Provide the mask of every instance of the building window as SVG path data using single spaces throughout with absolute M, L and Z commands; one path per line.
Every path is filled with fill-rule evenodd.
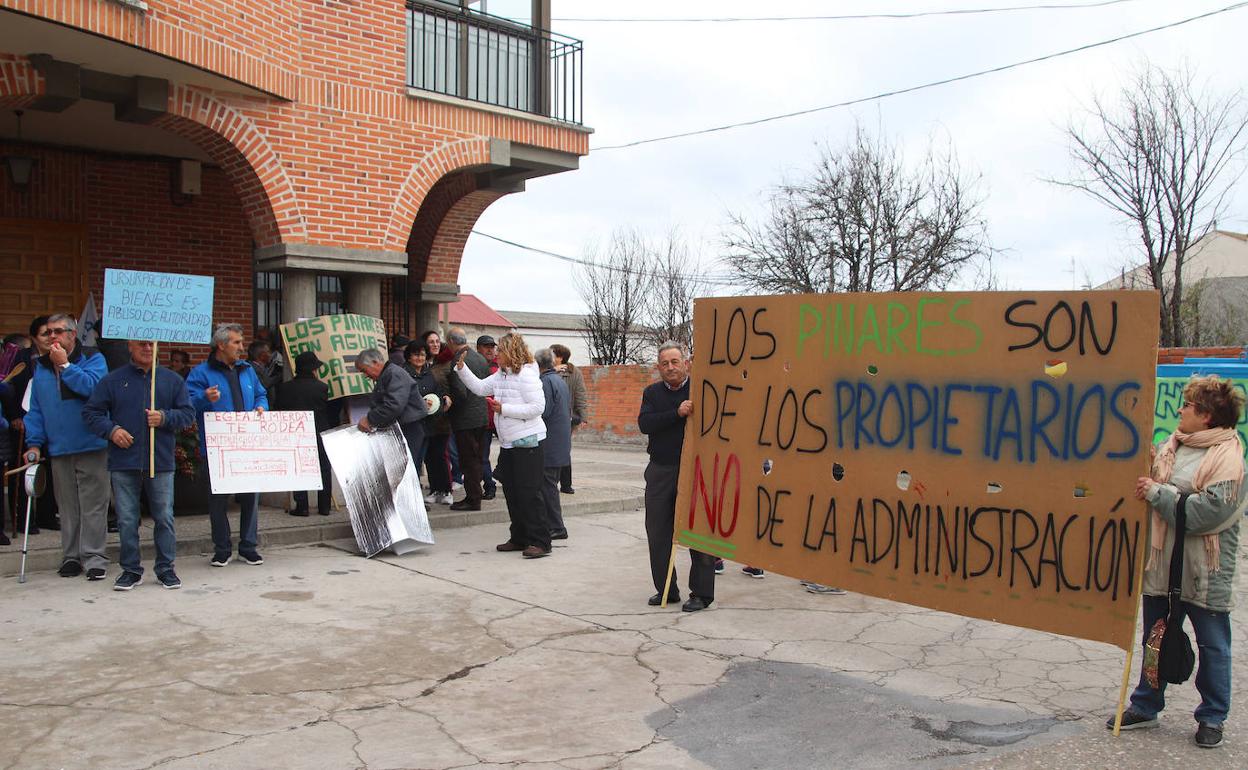
M 345 298 L 341 280 L 337 275 L 317 275 L 316 280 L 316 316 L 340 314 L 344 312 Z
M 281 324 L 282 304 L 282 276 L 280 272 L 256 272 L 254 281 L 255 325 L 256 329 L 266 328 L 276 333 L 277 327 Z

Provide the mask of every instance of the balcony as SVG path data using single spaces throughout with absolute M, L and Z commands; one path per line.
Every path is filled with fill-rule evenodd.
M 475 11 L 421 2 L 407 3 L 409 56 L 407 82 L 410 87 L 525 112 L 573 125 L 583 125 L 582 41 Z

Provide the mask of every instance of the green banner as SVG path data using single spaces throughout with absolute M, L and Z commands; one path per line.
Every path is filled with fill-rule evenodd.
M 1177 428 L 1179 418 L 1178 413 L 1183 404 L 1183 390 L 1190 378 L 1186 377 L 1157 377 L 1156 382 L 1153 440 L 1154 445 L 1164 440 Z M 1245 448 L 1245 456 L 1248 460 L 1248 410 L 1245 411 L 1236 427 Z M 1243 382 L 1235 381 L 1235 387 L 1247 396 L 1248 392 Z
M 294 360 L 301 352 L 313 351 L 323 364 L 317 374 L 318 378 L 329 386 L 331 400 L 347 396 L 371 393 L 374 382 L 355 370 L 355 359 L 362 350 L 375 347 L 385 355 L 388 349 L 384 323 L 378 318 L 353 314 L 322 316 L 282 325 L 280 331 L 293 371 Z

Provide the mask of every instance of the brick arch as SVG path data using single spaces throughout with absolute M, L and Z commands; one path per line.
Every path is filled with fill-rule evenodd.
M 489 137 L 479 137 L 444 143 L 414 163 L 403 184 L 392 208 L 392 214 L 385 233 L 385 248 L 399 250 L 407 249 L 416 232 L 414 227 L 429 195 L 439 183 L 461 169 L 486 164 L 489 160 Z
M 307 231 L 293 188 L 276 152 L 263 134 L 247 116 L 209 94 L 193 87 L 176 86 L 171 89 L 168 112 L 153 124 L 193 142 L 207 152 L 224 170 L 238 193 L 258 248 L 284 242 L 307 242 Z
M 458 275 L 466 242 L 476 222 L 487 207 L 507 193 L 502 191 L 477 188 L 477 177 L 473 172 L 460 170 L 449 174 L 436 181 L 427 193 L 413 224 L 406 248 L 409 258 L 409 284 L 415 291 L 425 282 L 452 284 L 458 283 Z

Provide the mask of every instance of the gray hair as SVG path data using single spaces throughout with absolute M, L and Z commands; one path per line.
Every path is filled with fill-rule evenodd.
M 378 363 L 384 363 L 387 359 L 378 348 L 369 348 L 360 352 L 357 356 L 355 361 L 357 368 L 361 366 L 371 366 Z
M 47 324 L 50 328 L 54 324 L 59 323 L 69 330 L 74 331 L 77 329 L 76 320 L 71 314 L 65 313 L 57 313 L 49 316 Z
M 664 351 L 674 349 L 680 352 L 682 359 L 687 357 L 687 352 L 683 344 L 680 343 L 673 340 L 669 340 L 662 343 L 659 347 L 656 353 L 656 358 L 662 356 Z
M 541 348 L 533 352 L 534 359 L 540 371 L 552 370 L 554 366 L 554 358 L 553 354 L 549 348 Z
M 243 328 L 241 324 L 233 323 L 218 325 L 213 333 L 211 340 L 213 348 L 218 348 L 228 342 L 230 333 L 238 334 L 241 338 L 243 335 Z
M 456 345 L 462 345 L 467 344 L 468 339 L 465 331 L 462 328 L 454 327 L 448 330 L 447 337 L 448 341 Z

